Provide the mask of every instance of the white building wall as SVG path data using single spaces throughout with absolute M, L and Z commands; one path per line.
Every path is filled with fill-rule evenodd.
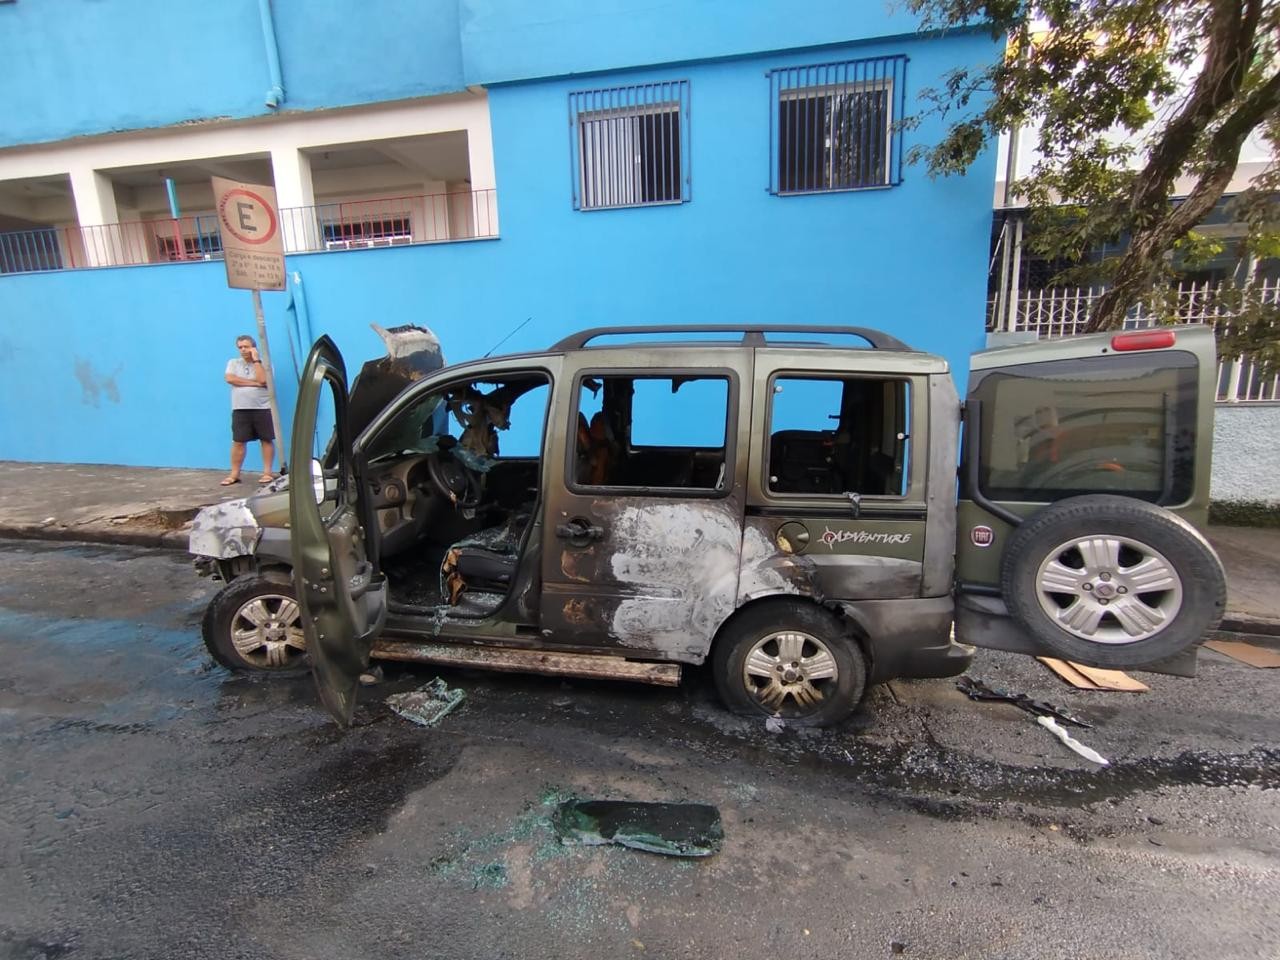
M 1280 510 L 1280 403 L 1223 404 L 1216 406 L 1211 487 L 1211 499 L 1230 501 L 1259 501 L 1273 504 Z

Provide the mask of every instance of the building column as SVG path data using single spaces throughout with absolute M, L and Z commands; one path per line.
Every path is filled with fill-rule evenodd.
M 79 226 L 83 241 L 86 266 L 108 266 L 123 263 L 123 248 L 119 224 L 119 217 L 112 180 L 101 172 L 90 168 L 77 168 L 69 172 Z
M 281 212 L 281 228 L 286 252 L 324 249 L 324 243 L 316 216 L 312 171 L 309 156 L 294 147 L 272 147 L 270 154 L 277 202 Z
M 467 126 L 469 156 L 470 188 L 474 195 L 469 205 L 471 212 L 472 236 L 499 236 L 495 164 L 491 128 L 487 109 L 481 121 Z

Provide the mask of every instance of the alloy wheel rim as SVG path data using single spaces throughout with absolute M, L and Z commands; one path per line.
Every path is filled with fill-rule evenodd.
M 277 594 L 263 594 L 246 601 L 236 612 L 231 622 L 231 641 L 237 652 L 247 663 L 262 669 L 285 669 L 297 666 L 304 654 L 306 648 L 299 605 L 293 598 Z
M 1036 572 L 1036 595 L 1042 610 L 1056 625 L 1073 636 L 1091 642 L 1112 645 L 1132 643 L 1151 638 L 1170 626 L 1181 609 L 1184 588 L 1180 577 L 1167 557 L 1143 542 L 1126 537 L 1095 535 L 1066 541 L 1050 551 Z
M 825 642 L 810 634 L 798 631 L 779 631 L 767 635 L 756 642 L 749 651 L 744 662 L 742 679 L 747 691 L 762 709 L 785 717 L 799 717 L 815 713 L 834 692 L 839 680 L 839 668 L 833 652 Z

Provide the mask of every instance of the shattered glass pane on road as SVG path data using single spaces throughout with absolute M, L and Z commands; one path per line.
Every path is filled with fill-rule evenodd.
M 676 857 L 706 857 L 719 851 L 724 837 L 719 811 L 711 805 L 684 803 L 655 803 L 601 800 L 572 800 L 560 804 L 553 817 L 553 826 L 562 843 L 588 845 L 616 844 L 635 849 Z
M 416 690 L 388 696 L 385 700 L 386 705 L 398 715 L 414 723 L 424 726 L 433 726 L 465 700 L 465 692 L 460 689 L 451 689 L 441 678 L 436 678 Z

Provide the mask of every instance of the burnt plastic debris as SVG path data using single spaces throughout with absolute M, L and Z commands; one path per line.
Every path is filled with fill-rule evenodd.
M 719 851 L 724 837 L 719 810 L 714 806 L 692 803 L 661 803 L 602 800 L 572 800 L 560 804 L 552 819 L 553 827 L 563 843 L 587 845 L 615 844 L 652 853 L 680 857 L 707 857 Z
M 387 697 L 385 703 L 393 712 L 414 723 L 424 726 L 433 726 L 454 709 L 465 699 L 465 692 L 459 689 L 451 689 L 441 678 L 436 678 L 418 689 L 404 693 L 395 694 Z
M 981 680 L 967 676 L 961 676 L 956 682 L 956 687 L 968 696 L 971 700 L 1008 702 L 1036 716 L 1049 716 L 1081 728 L 1092 728 L 1092 724 L 1077 717 L 1060 708 L 1046 702 L 1031 698 L 1025 694 L 1012 692 L 989 686 Z

